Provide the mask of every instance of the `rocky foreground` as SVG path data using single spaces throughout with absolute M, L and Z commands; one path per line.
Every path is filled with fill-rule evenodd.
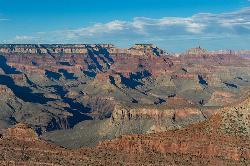
M 65 149 L 44 141 L 40 139 L 34 131 L 23 124 L 19 124 L 12 128 L 6 130 L 2 132 L 0 140 L 0 161 L 1 165 L 87 165 L 250 165 L 250 98 L 247 99 L 237 104 L 222 108 L 208 120 L 190 125 L 184 128 L 165 132 L 159 132 L 150 134 L 122 136 L 113 140 L 101 142 L 95 148 L 87 148 L 72 150 Z

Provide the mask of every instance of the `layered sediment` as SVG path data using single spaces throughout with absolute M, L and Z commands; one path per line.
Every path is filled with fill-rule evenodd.
M 65 45 L 55 44 L 25 45 L 5 44 L 0 46 L 0 83 L 1 99 L 0 128 L 7 128 L 19 123 L 27 124 L 46 139 L 51 140 L 62 146 L 74 148 L 97 144 L 100 140 L 112 139 L 124 134 L 136 134 L 151 133 L 184 127 L 189 124 L 206 120 L 218 111 L 218 108 L 223 107 L 242 99 L 249 90 L 250 82 L 249 68 L 250 64 L 249 58 L 242 54 L 247 54 L 247 51 L 240 51 L 236 52 L 230 51 L 209 52 L 199 47 L 191 49 L 177 57 L 172 55 L 152 44 L 137 44 L 129 48 L 117 48 L 111 44 L 77 44 Z M 72 140 L 77 143 L 71 145 Z M 87 132 L 86 128 L 91 129 Z
M 0 148 L 2 149 L 0 153 L 0 163 L 3 165 L 89 165 L 249 165 L 250 163 L 250 139 L 250 121 L 249 117 L 250 101 L 248 97 L 242 101 L 220 109 L 212 117 L 205 121 L 189 125 L 181 129 L 174 130 L 141 135 L 132 135 L 122 136 L 112 140 L 101 142 L 95 147 L 91 148 L 85 148 L 72 150 L 68 150 L 40 140 L 34 131 L 24 124 L 19 124 L 2 132 L 0 140 Z

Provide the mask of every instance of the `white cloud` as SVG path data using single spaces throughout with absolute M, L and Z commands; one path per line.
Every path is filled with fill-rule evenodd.
M 202 34 L 221 34 L 221 33 L 225 34 L 250 33 L 247 29 L 250 29 L 250 8 L 244 8 L 244 9 L 237 11 L 229 13 L 214 14 L 208 13 L 201 13 L 194 15 L 190 17 L 165 17 L 157 19 L 148 18 L 144 17 L 135 17 L 132 21 L 127 21 L 115 20 L 110 22 L 104 23 L 97 23 L 91 26 L 81 28 L 73 30 L 59 31 L 58 30 L 58 34 L 62 33 L 65 37 L 69 38 L 88 37 L 99 37 L 107 35 L 107 34 L 116 36 L 117 35 L 123 36 L 125 33 L 127 37 L 130 36 L 134 36 L 138 35 L 147 36 L 177 35 L 182 35 L 187 34 L 191 35 Z
M 14 40 L 16 42 L 25 42 L 56 43 L 73 43 L 82 42 L 86 43 L 115 42 L 113 43 L 122 42 L 130 43 L 137 42 L 164 41 L 182 40 L 209 40 L 220 39 L 221 37 L 228 38 L 232 36 L 242 35 L 241 38 L 248 37 L 250 33 L 250 8 L 244 8 L 234 12 L 217 14 L 207 13 L 199 13 L 189 17 L 165 17 L 156 19 L 143 17 L 134 17 L 131 21 L 115 20 L 104 23 L 96 23 L 90 26 L 78 28 L 78 29 L 61 30 L 48 32 L 39 32 L 35 34 L 29 35 L 16 36 Z
M 18 34 L 15 38 L 15 40 L 29 40 L 34 38 L 35 37 L 29 36 L 18 36 Z
M 38 41 L 39 37 L 30 36 L 22 35 L 16 35 L 13 39 L 5 41 L 5 43 L 33 43 L 34 42 L 35 43 L 39 41 L 39 39 Z
M 110 33 L 118 31 L 121 31 L 125 29 L 126 27 L 126 22 L 124 21 L 115 20 L 104 24 L 102 23 L 97 23 L 92 26 L 82 28 L 74 30 L 58 31 L 58 33 L 62 32 L 62 33 L 66 34 L 66 36 L 70 38 L 74 38 L 80 36 L 92 36 L 104 33 Z

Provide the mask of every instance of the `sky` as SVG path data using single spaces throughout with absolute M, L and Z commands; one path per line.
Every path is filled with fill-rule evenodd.
M 111 43 L 119 47 L 127 48 L 136 43 L 152 43 L 170 52 L 178 52 L 183 51 L 191 47 L 201 46 L 210 50 L 231 49 L 250 49 L 250 0 L 123 0 L 121 1 L 115 0 L 15 0 L 0 0 L 0 43 L 68 43 Z

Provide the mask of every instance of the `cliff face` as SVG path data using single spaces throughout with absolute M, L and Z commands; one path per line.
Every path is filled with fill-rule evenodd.
M 17 45 L 7 44 L 5 45 L 1 45 L 0 48 L 0 52 L 5 53 L 11 53 L 30 54 L 54 54 L 63 53 L 68 54 L 72 53 L 77 54 L 86 54 L 87 52 L 87 50 L 86 45 Z
M 250 153 L 249 148 L 250 136 L 249 131 L 250 127 L 249 122 L 250 98 L 238 104 L 233 105 L 235 106 L 226 107 L 220 110 L 207 121 L 194 124 L 182 129 L 145 135 L 139 135 L 123 136 L 117 139 L 100 143 L 97 148 L 103 151 L 109 149 L 110 153 L 114 153 L 116 157 L 114 158 L 119 158 L 121 163 L 129 162 L 134 164 L 145 163 L 158 164 L 162 163 L 174 165 L 176 164 L 181 165 L 198 165 L 202 164 L 211 165 L 226 165 L 230 164 L 235 165 L 246 165 L 250 164 Z M 124 157 L 119 156 L 123 153 Z
M 178 57 L 171 56 L 156 46 L 148 44 L 138 44 L 127 49 L 121 49 L 109 44 L 105 45 L 98 44 L 90 45 L 76 44 L 78 45 L 0 45 L 0 148 L 0 165 L 7 165 L 103 165 L 138 165 L 142 163 L 148 165 L 241 165 L 249 165 L 250 158 L 249 145 L 250 140 L 249 117 L 249 99 L 243 100 L 249 96 L 250 78 L 250 59 L 243 55 L 248 51 L 236 52 L 208 52 L 200 48 L 192 49 Z M 87 146 L 94 147 L 75 150 L 68 150 L 46 142 L 41 138 L 65 147 L 76 148 Z
M 152 44 L 138 44 L 126 49 L 117 48 L 110 44 L 96 44 L 48 45 L 0 45 L 0 90 L 1 94 L 0 105 L 0 128 L 6 128 L 20 122 L 30 125 L 40 135 L 45 134 L 48 139 L 55 140 L 61 140 L 60 145 L 69 147 L 70 139 L 86 140 L 76 132 L 82 128 L 82 133 L 86 133 L 85 128 L 89 127 L 93 131 L 87 134 L 87 138 L 93 138 L 94 142 L 109 138 L 114 138 L 123 134 L 147 133 L 183 127 L 191 123 L 202 121 L 214 114 L 218 108 L 240 100 L 249 89 L 250 83 L 250 63 L 249 58 L 244 57 L 240 54 L 227 52 L 211 53 L 200 48 L 192 49 L 187 53 L 178 57 L 172 56 Z M 68 128 L 73 132 L 69 136 L 60 136 L 68 132 Z M 111 134 L 107 136 L 102 133 L 108 128 Z M 77 146 L 88 145 L 82 142 Z M 66 131 L 57 131 L 62 128 Z
M 117 139 L 101 142 L 95 147 L 69 150 L 59 147 L 41 140 L 37 136 L 34 131 L 23 124 L 19 124 L 12 128 L 3 131 L 0 137 L 0 162 L 3 166 L 11 164 L 16 165 L 94 165 L 250 165 L 250 146 L 249 121 L 250 100 L 249 97 L 242 102 L 233 104 L 230 106 L 219 109 L 217 113 L 208 120 L 190 125 L 181 129 L 174 130 L 141 135 L 132 135 L 122 136 Z M 228 126 L 234 129 L 228 129 Z M 235 116 L 236 113 L 240 116 Z
M 114 45 L 110 44 L 64 44 L 66 45 L 60 44 L 54 44 L 50 45 L 46 44 L 37 44 L 39 45 L 31 44 L 1 44 L 0 47 L 0 52 L 7 54 L 13 53 L 28 54 L 87 54 L 90 48 L 91 49 L 97 51 L 101 49 L 105 49 L 109 51 L 109 53 L 114 54 L 123 54 L 121 53 L 140 56 L 144 56 L 146 54 L 152 54 L 156 56 L 164 55 L 164 51 L 157 47 L 152 44 L 137 44 L 131 47 L 132 48 L 125 49 L 115 48 Z
M 208 54 L 208 51 L 207 50 L 200 47 L 196 47 L 198 48 L 192 48 L 188 50 L 187 50 L 186 54 L 189 55 L 204 55 Z
M 165 128 L 165 130 L 169 129 L 182 127 L 190 123 L 204 120 L 209 117 L 212 116 L 208 113 L 211 112 L 215 113 L 217 110 L 204 110 L 196 108 L 190 108 L 168 109 L 146 108 L 134 108 L 130 109 L 119 106 L 115 106 L 114 110 L 111 117 L 113 123 L 119 122 L 123 120 L 124 121 L 128 121 L 149 119 L 154 121 L 154 122 L 150 128 L 154 128 L 157 126 L 162 129 Z M 150 129 L 146 132 L 151 132 Z

